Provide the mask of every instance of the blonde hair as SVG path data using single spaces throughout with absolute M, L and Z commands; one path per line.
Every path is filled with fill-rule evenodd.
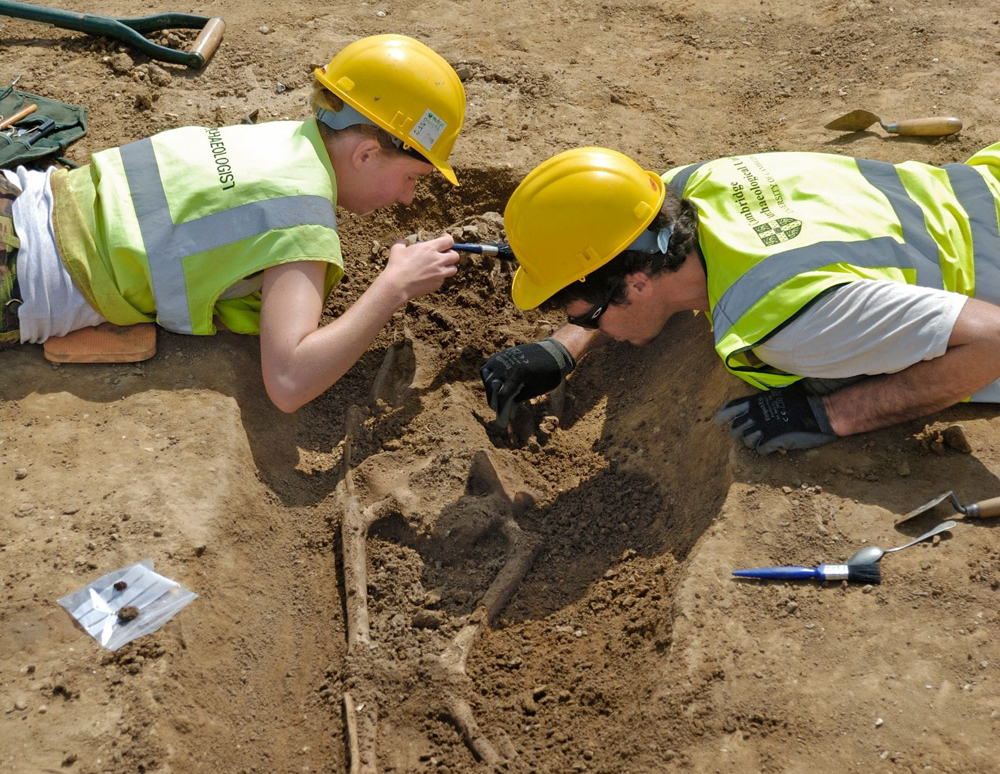
M 387 151 L 404 152 L 397 147 L 391 134 L 380 127 L 368 124 L 357 124 L 341 130 L 332 130 L 320 121 L 321 132 L 329 132 L 332 137 L 344 133 L 359 134 L 376 139 L 381 149 Z M 338 113 L 344 106 L 343 100 L 318 83 L 314 83 L 310 101 L 311 112 L 315 115 L 317 108 L 323 108 Z

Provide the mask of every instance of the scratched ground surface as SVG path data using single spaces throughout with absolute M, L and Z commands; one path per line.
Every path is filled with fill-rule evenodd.
M 340 772 L 350 764 L 344 694 L 357 693 L 355 716 L 373 720 L 364 764 L 385 772 L 535 771 L 540 772 L 992 772 L 997 766 L 1000 553 L 990 525 L 962 524 L 943 540 L 885 558 L 882 584 L 873 588 L 732 582 L 733 567 L 843 560 L 865 541 L 886 547 L 906 542 L 893 517 L 951 488 L 966 502 L 1000 494 L 1000 421 L 989 407 L 960 407 L 923 421 L 844 441 L 814 452 L 756 460 L 709 421 L 718 405 L 742 389 L 715 361 L 703 317 L 676 319 L 648 348 L 610 347 L 581 363 L 565 391 L 530 407 L 507 433 L 492 429 L 476 371 L 495 349 L 552 331 L 559 317 L 517 312 L 506 298 L 510 270 L 474 259 L 440 293 L 406 306 L 352 371 L 324 396 L 291 417 L 278 413 L 263 396 L 255 340 L 228 335 L 200 341 L 160 333 L 157 357 L 132 366 L 52 366 L 35 346 L 1 353 L 0 393 L 0 772 Z M 718 155 L 778 149 L 828 151 L 885 160 L 959 161 L 1000 137 L 996 71 L 1000 61 L 1000 11 L 988 0 L 775 0 L 770 3 L 529 1 L 223 2 L 166 8 L 63 0 L 62 7 L 124 17 L 165 10 L 221 15 L 229 24 L 219 51 L 204 72 L 156 64 L 114 42 L 0 17 L 0 82 L 90 107 L 90 134 L 68 152 L 72 159 L 173 126 L 302 117 L 311 71 L 346 42 L 366 34 L 401 31 L 424 39 L 461 70 L 468 96 L 466 127 L 453 157 L 462 187 L 425 182 L 413 207 L 368 218 L 341 217 L 349 278 L 330 300 L 329 315 L 340 313 L 378 272 L 392 238 L 448 228 L 468 241 L 501 237 L 503 202 L 524 173 L 552 153 L 586 143 L 618 148 L 654 170 Z M 54 600 L 107 572 L 145 558 L 201 596 L 159 631 L 111 654 L 74 628 Z M 348 655 L 347 613 L 359 593 L 347 594 L 340 526 L 347 509 L 384 503 L 363 547 L 370 646 Z M 855 107 L 898 118 L 947 113 L 965 119 L 961 134 L 938 141 L 893 139 L 879 129 L 839 136 L 821 125 Z M 537 546 L 532 563 L 495 616 L 484 622 L 479 603 L 509 564 L 508 515 Z M 434 666 L 469 626 L 477 631 L 460 679 Z M 459 697 L 497 758 L 483 757 L 444 698 Z M 920 443 L 952 423 L 962 425 L 972 453 Z M 345 495 L 345 449 L 349 444 L 353 498 Z M 350 406 L 359 419 L 345 444 Z

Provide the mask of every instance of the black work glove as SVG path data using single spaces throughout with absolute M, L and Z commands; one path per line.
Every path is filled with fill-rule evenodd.
M 730 433 L 763 456 L 778 449 L 801 450 L 821 446 L 836 439 L 820 397 L 809 392 L 797 383 L 785 388 L 774 389 L 729 401 L 720 409 L 715 418 L 716 425 L 730 424 Z
M 496 425 L 506 427 L 518 403 L 528 400 L 548 392 L 557 387 L 575 366 L 575 360 L 564 345 L 553 338 L 547 338 L 539 342 L 517 345 L 495 354 L 486 360 L 480 370 L 489 405 L 497 414 Z

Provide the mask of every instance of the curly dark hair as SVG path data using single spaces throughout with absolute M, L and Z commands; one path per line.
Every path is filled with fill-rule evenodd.
M 625 277 L 640 271 L 652 276 L 667 272 L 676 272 L 697 244 L 697 210 L 692 203 L 679 197 L 668 184 L 661 211 L 647 228 L 654 231 L 668 226 L 673 228 L 667 254 L 651 254 L 635 251 L 624 251 L 605 264 L 586 276 L 585 280 L 576 281 L 563 288 L 541 303 L 539 308 L 546 311 L 564 308 L 574 301 L 581 300 L 594 304 L 601 303 L 610 296 L 612 305 L 624 302 L 626 294 Z

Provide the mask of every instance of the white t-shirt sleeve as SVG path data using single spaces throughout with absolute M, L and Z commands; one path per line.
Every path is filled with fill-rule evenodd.
M 13 204 L 14 227 L 21 241 L 17 257 L 17 273 L 23 301 L 17 311 L 21 343 L 41 343 L 54 336 L 61 336 L 81 328 L 95 326 L 106 320 L 92 308 L 74 284 L 59 255 L 52 223 L 53 197 L 50 180 L 54 167 L 43 170 L 30 170 L 22 166 L 14 172 L 5 169 L 2 173 L 23 191 Z
M 920 361 L 936 358 L 944 354 L 955 323 L 967 300 L 966 296 L 952 292 L 889 281 L 862 280 L 849 283 L 835 289 L 814 303 L 790 323 L 753 350 L 761 360 L 781 370 L 807 377 L 838 378 L 899 372 Z

